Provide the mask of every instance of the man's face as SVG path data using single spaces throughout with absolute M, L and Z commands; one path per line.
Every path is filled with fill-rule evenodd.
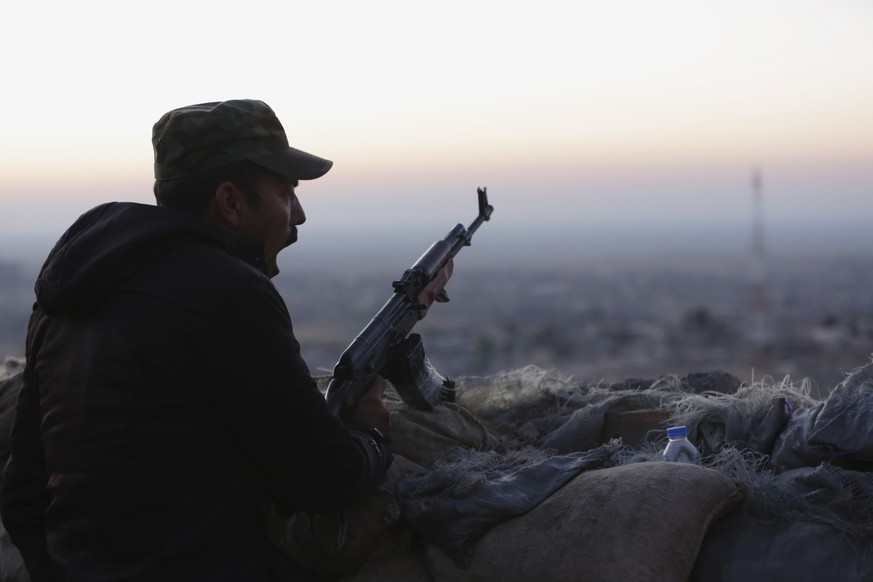
M 267 273 L 271 278 L 278 274 L 277 256 L 279 252 L 297 240 L 297 225 L 305 223 L 306 217 L 294 190 L 298 184 L 297 180 L 285 178 L 274 174 L 261 173 L 258 179 L 257 188 L 260 200 L 256 207 L 249 206 L 240 229 L 240 234 L 248 239 L 263 242 Z

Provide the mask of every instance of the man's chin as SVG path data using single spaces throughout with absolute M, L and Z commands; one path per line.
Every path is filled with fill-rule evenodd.
M 267 277 L 271 279 L 278 275 L 280 271 L 276 260 L 267 260 L 266 265 L 265 273 Z

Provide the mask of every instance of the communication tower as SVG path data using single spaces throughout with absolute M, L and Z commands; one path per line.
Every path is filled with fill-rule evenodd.
M 763 200 L 763 181 L 760 169 L 756 166 L 752 171 L 751 178 L 752 200 L 751 265 L 748 292 L 748 311 L 751 321 L 751 339 L 759 352 L 766 346 L 769 340 L 768 319 L 768 303 L 766 295 L 765 278 L 765 256 L 764 233 Z

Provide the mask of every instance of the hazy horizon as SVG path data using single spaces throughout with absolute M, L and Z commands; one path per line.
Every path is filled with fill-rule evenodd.
M 743 224 L 713 222 L 582 226 L 502 225 L 499 210 L 493 217 L 476 232 L 471 248 L 462 250 L 457 263 L 462 268 L 530 269 L 581 268 L 587 264 L 615 261 L 655 260 L 661 261 L 698 259 L 752 261 L 751 222 Z M 429 220 L 423 224 L 367 225 L 302 225 L 298 243 L 279 254 L 281 270 L 328 268 L 398 270 L 398 275 L 426 250 L 431 243 L 443 237 L 455 223 L 436 224 Z M 807 258 L 811 260 L 848 256 L 873 256 L 873 231 L 866 227 L 863 217 L 840 223 L 815 222 L 772 225 L 765 231 L 765 261 L 786 258 Z M 0 262 L 23 265 L 35 273 L 62 232 L 20 235 L 0 234 Z M 467 225 L 474 215 L 468 212 L 458 221 Z

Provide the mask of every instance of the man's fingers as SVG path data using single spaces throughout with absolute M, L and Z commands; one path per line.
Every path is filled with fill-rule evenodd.
M 390 414 L 383 400 L 383 396 L 386 385 L 385 379 L 380 376 L 376 376 L 371 383 L 369 388 L 360 399 L 355 406 L 352 417 L 356 420 L 375 427 L 387 435 L 390 431 Z
M 376 399 L 380 399 L 383 397 L 385 389 L 385 382 L 382 376 L 377 375 L 374 378 L 365 394 L 367 397 L 371 397 Z
M 444 302 L 448 301 L 448 296 L 444 290 L 444 287 L 452 276 L 453 270 L 453 260 L 449 259 L 444 267 L 438 271 L 434 278 L 418 296 L 418 300 L 419 304 L 425 306 L 425 309 L 420 310 L 420 316 L 424 317 L 429 307 L 434 302 Z

